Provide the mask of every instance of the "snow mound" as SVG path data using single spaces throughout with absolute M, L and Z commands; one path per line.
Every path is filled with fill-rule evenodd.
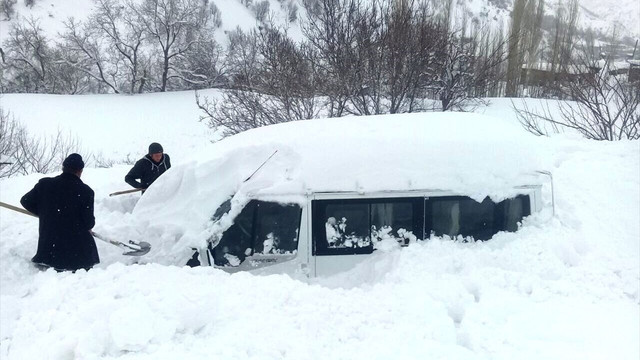
M 531 184 L 534 171 L 544 168 L 535 137 L 511 122 L 483 115 L 467 113 L 423 113 L 310 120 L 273 125 L 244 132 L 213 144 L 191 161 L 172 168 L 155 182 L 136 205 L 132 215 L 143 220 L 136 224 L 138 234 L 145 234 L 153 249 L 148 258 L 154 262 L 183 263 L 193 247 L 204 247 L 214 231 L 211 217 L 222 202 L 234 196 L 232 212 L 238 212 L 248 199 L 258 197 L 274 197 L 283 202 L 304 202 L 304 195 L 316 192 L 354 192 L 395 191 L 424 189 L 448 191 L 469 196 L 479 201 L 488 196 L 497 201 L 515 195 L 517 186 Z M 249 181 L 245 181 L 270 155 L 274 155 Z

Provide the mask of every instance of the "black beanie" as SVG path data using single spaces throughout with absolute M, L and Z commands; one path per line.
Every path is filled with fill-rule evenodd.
M 62 164 L 64 168 L 65 168 L 76 171 L 82 170 L 84 167 L 84 163 L 82 158 L 81 155 L 80 155 L 76 153 L 72 153 L 64 160 Z
M 149 149 L 148 153 L 150 154 L 161 153 L 163 152 L 163 150 L 162 146 L 158 143 L 154 143 L 156 142 L 149 144 Z

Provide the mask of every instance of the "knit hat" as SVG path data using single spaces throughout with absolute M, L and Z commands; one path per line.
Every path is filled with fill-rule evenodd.
M 149 149 L 148 153 L 151 154 L 159 153 L 163 153 L 163 147 L 158 143 L 154 142 L 149 145 Z
M 62 165 L 66 168 L 77 171 L 83 169 L 85 164 L 81 156 L 82 155 L 80 155 L 76 153 L 72 153 L 63 161 Z

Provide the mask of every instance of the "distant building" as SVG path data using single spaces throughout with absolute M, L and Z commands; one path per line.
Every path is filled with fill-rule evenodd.
M 521 83 L 525 85 L 534 86 L 542 86 L 557 82 L 583 82 L 591 79 L 599 72 L 601 68 L 597 66 L 578 66 L 572 65 L 554 69 L 549 63 L 536 63 L 534 64 L 523 64 L 521 71 Z
M 636 82 L 636 81 L 640 82 L 640 60 L 629 60 L 628 63 L 629 63 L 628 78 L 629 82 Z

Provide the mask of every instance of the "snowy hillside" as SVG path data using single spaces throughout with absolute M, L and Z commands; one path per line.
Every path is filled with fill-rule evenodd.
M 615 25 L 622 36 L 640 37 L 640 3 L 635 0 L 604 1 L 592 0 L 578 0 L 581 10 L 581 16 L 579 20 L 580 27 L 585 28 L 590 27 L 606 34 L 610 33 Z M 40 19 L 41 25 L 52 37 L 63 29 L 62 21 L 70 17 L 78 19 L 84 19 L 92 8 L 92 2 L 88 0 L 36 0 L 33 7 L 26 7 L 23 1 L 19 1 L 16 5 L 16 15 L 12 21 L 6 21 L 3 15 L 0 24 L 0 41 L 6 38 L 11 24 L 19 19 L 32 17 Z M 459 17 L 464 13 L 483 22 L 507 24 L 514 0 L 465 0 L 456 2 L 456 12 Z M 218 40 L 223 40 L 225 32 L 239 27 L 245 30 L 253 28 L 259 24 L 254 11 L 247 5 L 253 1 L 229 0 L 216 0 L 212 2 L 221 10 L 222 24 L 218 33 Z M 295 37 L 299 35 L 298 21 L 289 21 L 288 12 L 291 7 L 298 7 L 300 15 L 304 14 L 302 0 L 267 0 L 270 4 L 269 10 L 275 23 L 290 28 L 290 35 Z M 545 14 L 554 15 L 558 5 L 558 1 L 545 1 Z M 436 6 L 442 6 L 444 2 L 435 1 Z
M 80 20 L 86 19 L 94 7 L 92 0 L 36 0 L 34 7 L 27 7 L 21 0 L 15 5 L 16 15 L 8 22 L 5 17 L 0 15 L 0 42 L 7 38 L 12 23 L 33 17 L 39 20 L 41 27 L 55 40 L 56 34 L 65 31 L 63 22 L 70 17 Z M 212 0 L 220 11 L 222 23 L 216 34 L 218 41 L 224 41 L 226 32 L 239 27 L 244 30 L 249 30 L 259 25 L 255 12 L 250 6 L 244 4 L 239 0 Z M 289 27 L 293 36 L 297 35 L 299 30 L 295 22 L 288 22 L 288 12 L 289 6 L 297 5 L 297 0 L 284 1 L 272 0 L 267 0 L 272 18 L 276 23 Z M 249 4 L 254 3 L 250 1 L 244 3 Z M 133 0 L 138 3 L 141 0 Z
M 536 153 L 528 154 L 554 174 L 555 217 L 552 213 L 550 191 L 546 187 L 543 212 L 528 218 L 517 233 L 501 233 L 484 243 L 461 243 L 439 238 L 378 254 L 351 271 L 335 277 L 304 281 L 283 275 L 257 276 L 246 273 L 228 274 L 216 269 L 167 266 L 121 255 L 119 248 L 98 241 L 102 263 L 89 272 L 65 273 L 39 272 L 30 265 L 38 235 L 36 219 L 0 208 L 0 358 L 5 359 L 416 359 L 639 359 L 640 310 L 640 141 L 590 142 L 572 135 L 560 135 L 549 138 L 536 138 Z M 93 96 L 4 95 L 1 103 L 33 132 L 45 134 L 60 129 L 78 135 L 86 152 L 107 154 L 117 159 L 142 156 L 149 142 L 160 141 L 177 169 L 216 156 L 209 141 L 215 137 L 197 118 L 192 91 L 134 96 L 104 95 Z M 96 230 L 118 239 L 147 239 L 172 236 L 169 221 L 146 213 L 139 219 L 134 210 L 140 195 L 107 196 L 109 192 L 129 188 L 122 179 L 130 167 L 123 164 L 108 168 L 86 168 L 81 179 L 96 191 Z M 15 204 L 43 176 L 37 174 L 0 180 L 0 201 Z M 479 111 L 515 122 L 508 99 L 499 99 Z M 392 139 L 415 129 L 396 126 Z M 441 152 L 442 137 L 434 137 L 432 144 Z M 154 195 L 156 210 L 163 211 L 159 194 Z M 213 183 L 226 174 L 211 174 Z M 504 133 L 495 129 L 495 139 Z

